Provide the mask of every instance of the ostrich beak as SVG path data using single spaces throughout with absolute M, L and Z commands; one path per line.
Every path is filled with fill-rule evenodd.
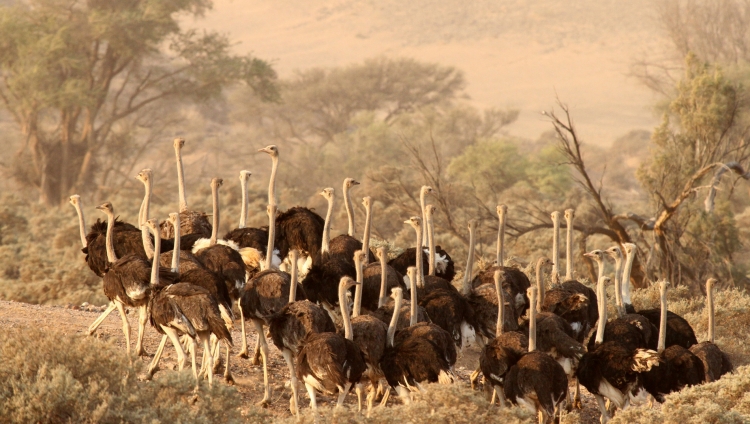
M 585 252 L 587 253 L 583 253 L 583 256 L 591 258 L 595 257 L 595 255 L 591 253 Z
M 352 181 L 352 185 L 360 185 L 360 182 L 359 182 L 355 180 L 356 181 Z
M 265 148 L 261 148 L 260 150 L 259 148 L 257 152 L 263 152 L 268 153 L 268 150 Z

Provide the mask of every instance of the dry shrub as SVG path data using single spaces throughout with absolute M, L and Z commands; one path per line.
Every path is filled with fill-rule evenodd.
M 744 366 L 737 369 L 733 374 L 727 375 L 715 382 L 687 388 L 679 392 L 668 395 L 660 409 L 649 409 L 645 407 L 633 407 L 619 413 L 611 423 L 673 423 L 677 424 L 700 423 L 745 423 L 750 422 L 750 366 Z
M 3 411 L 0 421 L 14 423 L 42 422 L 61 423 L 112 423 L 129 422 L 170 423 L 257 422 L 270 420 L 270 414 L 252 408 L 247 418 L 240 415 L 240 397 L 234 388 L 219 384 L 210 389 L 204 383 L 196 390 L 194 380 L 189 372 L 160 372 L 152 382 L 141 382 L 135 377 L 139 370 L 130 366 L 124 352 L 110 343 L 96 339 L 75 335 L 71 336 L 58 331 L 44 332 L 34 329 L 9 329 L 0 333 L 0 382 L 0 411 Z
M 426 393 L 417 395 L 415 401 L 408 405 L 399 404 L 385 408 L 375 407 L 369 419 L 356 411 L 356 407 L 345 406 L 336 410 L 329 408 L 320 408 L 317 414 L 308 409 L 304 410 L 299 421 L 293 417 L 287 419 L 283 422 L 289 424 L 301 422 L 306 424 L 343 423 L 419 423 L 428 422 L 436 424 L 441 423 L 468 423 L 499 422 L 511 424 L 532 422 L 537 416 L 519 407 L 500 409 L 496 406 L 491 406 L 487 400 L 480 394 L 461 384 L 446 385 L 434 384 L 424 385 Z

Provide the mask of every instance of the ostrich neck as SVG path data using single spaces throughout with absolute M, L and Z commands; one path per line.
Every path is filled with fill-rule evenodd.
M 290 285 L 289 298 L 288 302 L 291 303 L 296 301 L 296 295 L 298 280 L 298 267 L 297 265 L 298 255 L 297 251 L 293 249 L 290 253 L 292 263 Z
M 161 252 L 161 239 L 158 232 L 155 227 L 153 231 L 154 235 L 154 256 L 152 261 L 151 278 L 151 285 L 155 286 L 159 284 L 159 267 L 160 265 L 159 256 Z M 175 252 L 177 253 L 173 253 L 173 258 L 175 255 L 179 257 L 179 253 Z
M 108 211 L 107 216 L 107 228 L 106 235 L 105 239 L 108 262 L 115 263 L 118 259 L 115 253 L 113 238 L 115 221 L 114 213 Z
M 387 283 L 387 256 L 385 251 L 380 251 L 381 280 L 380 285 L 380 289 L 378 303 L 378 308 L 382 307 L 386 301 L 386 296 L 385 298 Z
M 354 213 L 349 191 L 351 189 L 347 187 L 345 182 L 343 189 L 344 198 L 346 211 L 348 220 L 348 234 L 351 238 L 355 236 L 355 228 Z
M 615 268 L 614 285 L 615 299 L 616 309 L 620 317 L 625 314 L 625 308 L 623 303 L 622 294 L 622 286 L 621 275 L 623 262 L 622 258 L 619 254 L 615 259 Z
M 529 302 L 532 306 L 536 303 L 536 307 L 537 311 L 542 311 L 543 300 L 545 296 L 545 285 L 542 276 L 542 266 L 543 262 L 541 260 L 537 263 L 536 272 L 536 280 L 538 293 L 537 294 L 537 302 L 533 302 Z
M 366 216 L 364 232 L 362 242 L 362 248 L 364 255 L 364 263 L 367 264 L 369 263 L 369 248 L 371 225 L 371 221 L 372 207 L 369 203 L 366 207 Z
M 713 291 L 713 287 L 707 287 L 707 295 L 708 317 L 708 340 L 710 343 L 714 343 L 715 331 L 714 306 Z
M 596 260 L 598 267 L 598 272 L 597 279 L 604 275 L 604 263 L 602 259 L 597 257 L 595 260 Z
M 412 275 L 410 279 L 410 326 L 413 326 L 417 324 L 417 305 L 418 307 L 417 300 L 418 302 L 417 296 L 416 279 L 417 279 L 416 275 Z
M 622 290 L 623 300 L 625 304 L 632 305 L 631 297 L 630 284 L 630 278 L 632 267 L 634 262 L 635 254 L 636 253 L 634 247 L 628 250 L 622 276 Z
M 573 217 L 570 213 L 566 217 L 566 275 L 565 279 L 569 281 L 573 279 Z
M 469 248 L 466 269 L 463 280 L 462 291 L 463 295 L 468 296 L 471 291 L 471 276 L 473 269 L 474 256 L 475 234 L 475 230 L 471 224 L 469 228 L 470 235 Z
M 400 290 L 396 292 L 396 294 L 394 301 L 394 308 L 392 316 L 387 332 L 387 340 L 388 346 L 393 346 L 394 342 L 394 338 L 397 327 L 400 311 L 402 304 L 402 293 Z
M 79 233 L 83 249 L 87 247 L 86 232 L 86 227 L 84 213 L 79 203 L 75 203 L 75 208 L 77 212 L 79 225 Z
M 173 222 L 174 232 L 174 244 L 173 249 L 172 260 L 171 264 L 172 272 L 178 272 L 179 270 L 180 253 L 181 245 L 181 234 L 180 221 L 179 214 L 176 214 L 176 218 Z M 155 234 L 155 239 L 160 238 L 158 234 Z
M 599 313 L 599 318 L 596 335 L 595 343 L 599 344 L 603 343 L 605 326 L 607 321 L 606 294 L 605 283 L 603 278 L 599 276 L 599 280 L 597 286 L 598 305 Z
M 345 334 L 345 338 L 349 340 L 353 340 L 351 321 L 349 315 L 348 304 L 346 298 L 346 288 L 345 284 L 340 284 L 338 296 L 342 317 Z
M 665 350 L 667 325 L 667 306 L 666 287 L 660 287 L 660 295 L 661 311 L 660 318 L 659 335 L 657 348 L 657 352 L 661 354 Z
M 240 180 L 241 184 L 241 208 L 239 224 L 239 228 L 246 228 L 246 223 L 248 204 L 248 193 L 247 182 L 244 178 Z
M 420 190 L 420 203 L 422 219 L 423 224 L 427 221 L 426 205 L 426 193 L 424 190 Z M 422 242 L 424 243 L 418 246 L 421 247 L 427 247 L 424 245 L 428 240 L 428 230 L 426 226 L 423 226 L 422 231 Z
M 506 214 L 502 209 L 498 214 L 499 218 L 499 226 L 497 240 L 497 253 L 496 262 L 497 266 L 503 266 L 504 262 L 504 239 L 506 220 Z
M 354 317 L 360 316 L 361 309 L 363 273 L 363 268 L 362 261 L 360 256 L 355 255 L 355 262 L 356 280 L 359 284 L 355 288 L 355 294 L 352 315 Z
M 155 257 L 154 246 L 150 236 L 150 231 L 148 227 L 142 225 L 149 219 L 150 209 L 150 204 L 152 188 L 151 180 L 149 179 L 145 184 L 145 193 L 141 209 L 141 214 L 139 217 L 139 225 L 141 226 L 142 238 L 142 242 L 148 259 Z
M 537 311 L 533 307 L 529 309 L 529 336 L 528 351 L 532 352 L 536 350 L 536 319 Z M 532 299 L 529 300 L 533 305 L 535 295 L 532 290 Z
M 176 163 L 177 163 L 178 183 L 179 205 L 180 212 L 188 211 L 188 207 L 186 199 L 186 190 L 185 185 L 183 164 L 181 154 L 181 147 L 175 147 Z
M 496 337 L 499 337 L 503 333 L 505 316 L 504 305 L 504 294 L 501 283 L 500 278 L 500 271 L 496 271 L 494 280 L 496 292 L 498 303 L 498 317 L 496 327 Z
M 330 233 L 333 207 L 334 199 L 332 195 L 328 200 L 328 209 L 326 213 L 322 239 L 321 253 L 326 253 L 329 251 L 330 241 Z
M 215 245 L 217 241 L 218 231 L 220 218 L 219 213 L 219 204 L 218 187 L 212 184 L 212 210 L 213 214 L 212 221 L 212 231 L 209 246 Z
M 436 275 L 436 251 L 434 237 L 434 231 L 432 217 L 430 212 L 427 215 L 426 229 L 427 227 L 427 239 L 429 248 L 428 251 L 428 275 Z
M 553 263 L 551 273 L 551 279 L 553 284 L 557 284 L 559 279 L 559 236 L 560 222 L 558 213 L 553 213 L 553 238 L 552 255 L 552 259 Z
M 275 233 L 275 225 L 276 209 L 274 205 L 270 209 L 269 218 L 268 239 L 267 250 L 265 260 L 265 269 L 271 269 L 274 249 Z
M 276 191 L 276 177 L 278 166 L 278 156 L 272 156 L 272 165 L 271 174 L 269 182 L 268 197 L 268 201 L 269 205 L 276 205 L 276 199 L 275 201 Z
M 418 227 L 416 230 L 417 236 L 417 240 L 415 252 L 416 261 L 416 265 L 417 277 L 416 275 L 417 282 L 416 286 L 420 287 L 420 288 L 424 287 L 424 278 L 423 261 L 422 240 L 422 233 L 421 228 Z

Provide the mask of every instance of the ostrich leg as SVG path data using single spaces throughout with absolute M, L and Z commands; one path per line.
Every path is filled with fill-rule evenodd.
M 297 381 L 294 363 L 294 357 L 292 352 L 288 349 L 284 348 L 282 351 L 282 354 L 287 364 L 290 371 L 291 381 L 291 386 L 293 394 L 290 400 L 290 410 L 294 415 L 299 416 L 298 399 L 298 394 Z M 311 402 L 314 402 L 315 397 L 311 396 Z M 308 386 L 308 392 L 310 389 Z
M 260 346 L 259 350 L 262 358 L 263 367 L 264 387 L 264 395 L 263 399 L 258 404 L 262 406 L 267 406 L 269 402 L 270 394 L 270 388 L 268 376 L 267 362 L 268 350 L 268 346 L 264 335 L 263 330 L 262 322 L 258 320 L 253 320 L 256 330 L 258 334 L 258 343 Z
M 129 358 L 130 356 L 130 328 L 124 308 L 124 306 L 120 301 L 115 301 L 115 304 L 120 314 L 123 324 L 122 328 L 125 336 L 126 342 L 126 351 Z
M 226 349 L 227 349 L 226 358 L 226 364 L 224 375 L 225 382 L 228 384 L 234 384 L 234 380 L 232 375 L 230 371 L 230 364 L 229 360 L 230 356 L 230 346 L 228 341 L 225 341 Z
M 157 367 L 167 341 L 168 337 L 165 333 L 162 339 L 151 363 L 149 366 L 146 378 L 150 379 L 156 371 Z
M 138 333 L 138 337 L 136 345 L 136 356 L 146 356 L 148 355 L 143 346 L 143 339 L 145 331 L 146 323 L 148 320 L 148 314 L 147 307 L 148 306 L 144 305 L 139 307 Z
M 116 309 L 116 306 L 113 300 L 109 304 L 106 310 L 89 326 L 88 330 L 88 334 L 91 335 L 96 331 L 103 321 L 110 313 Z

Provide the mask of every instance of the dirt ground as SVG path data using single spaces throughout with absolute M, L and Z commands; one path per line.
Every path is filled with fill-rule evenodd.
M 86 334 L 88 326 L 101 314 L 101 308 L 89 306 L 43 306 L 16 302 L 0 301 L 0 328 L 28 327 L 61 329 L 68 334 Z M 250 359 L 243 359 L 236 356 L 241 346 L 241 331 L 238 323 L 232 333 L 235 346 L 230 359 L 230 370 L 234 378 L 236 386 L 246 405 L 252 405 L 261 400 L 263 395 L 263 378 L 262 367 L 251 365 Z M 287 366 L 280 353 L 269 340 L 269 378 L 271 386 L 271 401 L 268 409 L 274 414 L 280 417 L 290 416 L 289 408 L 290 389 L 285 384 L 289 378 Z M 116 310 L 105 319 L 93 337 L 112 340 L 124 349 L 125 345 L 121 320 Z M 478 363 L 479 350 L 475 348 L 465 350 L 455 366 L 461 384 L 469 385 L 469 376 Z M 582 387 L 582 396 L 583 408 L 581 412 L 582 423 L 599 423 L 599 414 L 594 398 Z M 162 336 L 147 324 L 144 340 L 144 348 L 151 356 L 155 352 Z M 173 347 L 168 343 L 161 360 L 160 369 L 173 369 L 176 365 L 176 357 Z M 137 332 L 137 313 L 131 310 L 128 316 L 131 327 L 131 349 L 134 348 Z M 252 325 L 248 325 L 248 343 L 251 354 L 257 337 Z M 318 406 L 333 406 L 335 399 L 318 396 Z M 306 393 L 300 390 L 300 404 L 303 409 L 309 405 Z M 347 403 L 356 404 L 356 397 L 352 392 L 347 399 Z M 138 359 L 147 364 L 153 359 L 149 356 Z M 218 383 L 224 385 L 222 375 L 217 375 Z M 397 401 L 393 395 L 388 403 Z M 219 374 L 223 373 L 223 364 Z

